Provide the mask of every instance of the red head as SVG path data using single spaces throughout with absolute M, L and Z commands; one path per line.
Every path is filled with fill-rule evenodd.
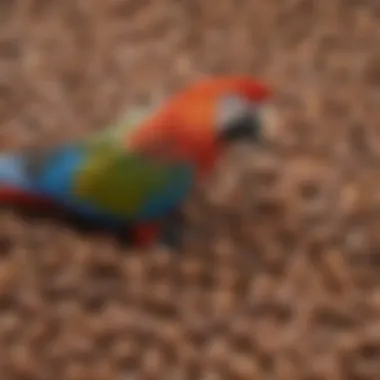
M 263 131 L 263 108 L 271 94 L 269 88 L 247 76 L 227 76 L 207 79 L 192 85 L 180 93 L 172 97 L 163 108 L 128 137 L 128 143 L 131 149 L 156 155 L 162 158 L 180 160 L 185 160 L 194 164 L 202 173 L 211 169 L 223 148 L 230 143 L 237 140 L 246 139 L 257 141 L 261 139 Z

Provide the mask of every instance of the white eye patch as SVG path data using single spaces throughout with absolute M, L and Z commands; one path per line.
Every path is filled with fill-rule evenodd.
M 227 129 L 245 119 L 254 117 L 256 112 L 255 107 L 248 101 L 243 98 L 236 95 L 227 95 L 222 98 L 219 102 L 216 112 L 216 122 L 221 132 Z

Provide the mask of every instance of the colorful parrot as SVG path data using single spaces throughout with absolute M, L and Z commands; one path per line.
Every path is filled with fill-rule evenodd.
M 180 234 L 180 206 L 189 195 L 196 181 L 206 178 L 227 146 L 238 140 L 249 140 L 255 144 L 263 141 L 271 126 L 266 124 L 271 93 L 268 87 L 247 76 L 210 77 L 191 85 L 183 91 L 175 95 L 153 114 L 131 126 L 124 123 L 120 128 L 112 128 L 83 140 L 70 143 L 54 148 L 17 153 L 5 153 L 0 156 L 0 202 L 42 208 L 59 207 L 102 228 L 124 229 L 132 232 L 134 243 L 143 246 L 151 245 L 161 237 L 168 236 L 175 226 Z

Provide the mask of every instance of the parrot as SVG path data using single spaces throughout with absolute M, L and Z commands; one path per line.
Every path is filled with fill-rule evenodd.
M 204 78 L 194 82 L 171 96 L 162 104 L 147 115 L 141 115 L 133 122 L 120 124 L 75 141 L 66 142 L 54 147 L 0 153 L 0 203 L 19 205 L 49 210 L 55 208 L 65 210 L 76 217 L 100 228 L 117 230 L 130 236 L 133 244 L 143 247 L 150 246 L 170 235 L 173 242 L 167 244 L 179 244 L 183 219 L 181 208 L 197 182 L 207 179 L 224 151 L 232 144 L 239 141 L 247 141 L 256 146 L 265 141 L 271 129 L 268 116 L 272 111 L 271 103 L 272 91 L 268 85 L 247 75 L 227 75 Z

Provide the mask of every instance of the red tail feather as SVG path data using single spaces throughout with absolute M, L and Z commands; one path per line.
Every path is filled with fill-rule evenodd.
M 32 208 L 54 208 L 53 202 L 50 201 L 42 197 L 28 193 L 24 191 L 17 188 L 11 187 L 5 186 L 7 187 L 0 187 L 0 204 L 5 205 L 25 207 Z

